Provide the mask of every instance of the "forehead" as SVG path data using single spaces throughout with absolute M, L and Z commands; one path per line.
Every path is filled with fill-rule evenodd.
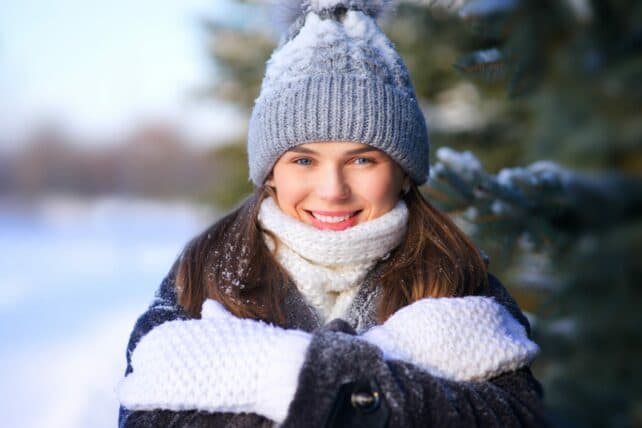
M 298 153 L 319 155 L 336 156 L 352 155 L 371 152 L 383 154 L 380 150 L 366 144 L 357 142 L 341 141 L 333 141 L 331 142 L 316 142 L 300 144 L 288 150 L 288 153 Z

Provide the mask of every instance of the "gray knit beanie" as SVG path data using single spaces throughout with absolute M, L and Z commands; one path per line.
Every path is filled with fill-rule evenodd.
M 348 141 L 365 143 L 385 152 L 399 164 L 418 185 L 426 181 L 429 168 L 429 144 L 425 120 L 416 99 L 406 66 L 390 41 L 375 22 L 390 1 L 378 0 L 288 0 L 290 8 L 295 10 L 290 16 L 288 29 L 268 61 L 260 93 L 256 100 L 249 123 L 248 150 L 250 178 L 256 186 L 261 186 L 279 157 L 297 144 L 320 141 Z

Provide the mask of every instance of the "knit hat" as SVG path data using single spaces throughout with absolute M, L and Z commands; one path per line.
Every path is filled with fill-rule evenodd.
M 259 96 L 256 100 L 249 123 L 248 148 L 250 179 L 258 186 L 262 185 L 275 163 L 284 152 L 299 144 L 321 141 L 349 141 L 367 144 L 385 152 L 401 166 L 417 184 L 425 183 L 428 173 L 429 144 L 425 120 L 418 104 L 407 69 L 392 43 L 375 22 L 390 2 L 383 0 L 278 0 L 287 4 L 292 12 L 289 18 L 288 28 L 268 61 Z

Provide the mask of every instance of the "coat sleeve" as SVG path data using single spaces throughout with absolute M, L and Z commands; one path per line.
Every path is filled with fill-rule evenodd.
M 194 410 L 188 411 L 155 410 L 147 411 L 131 411 L 122 406 L 119 410 L 119 428 L 184 427 L 200 428 L 211 427 L 222 427 L 247 428 L 254 427 L 265 428 L 274 426 L 274 422 L 260 415 L 252 413 L 212 413 Z M 139 317 L 130 336 L 126 356 L 127 362 L 126 375 L 132 372 L 131 355 L 141 338 L 153 328 L 167 321 L 178 319 L 186 319 L 187 315 L 183 312 L 177 303 L 174 284 L 178 264 L 178 260 L 162 282 L 151 305 L 146 312 Z
M 549 425 L 542 402 L 542 388 L 527 366 L 482 382 L 456 382 L 433 376 L 414 365 L 400 360 L 384 360 L 381 351 L 373 345 L 355 338 L 349 325 L 337 328 L 343 320 L 336 320 L 326 327 L 315 332 L 299 377 L 299 385 L 282 427 L 318 426 L 385 427 L 540 427 Z M 523 324 L 530 335 L 528 322 L 513 299 L 495 277 L 490 275 L 488 293 L 501 303 Z

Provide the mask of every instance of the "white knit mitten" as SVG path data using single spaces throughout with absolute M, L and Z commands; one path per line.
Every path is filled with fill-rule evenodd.
M 436 376 L 458 381 L 481 381 L 518 368 L 530 363 L 539 351 L 538 346 L 528 338 L 524 327 L 501 305 L 492 298 L 479 296 L 468 296 L 455 298 L 427 298 L 416 301 L 400 309 L 381 325 L 373 327 L 358 337 L 378 346 L 383 351 L 385 359 L 399 359 L 416 365 Z
M 202 309 L 202 319 L 168 321 L 156 327 L 141 339 L 131 356 L 132 372 L 122 380 L 118 388 L 118 393 L 121 404 L 131 410 L 165 409 L 178 411 L 195 409 L 212 412 L 258 413 L 280 423 L 286 418 L 288 408 L 296 390 L 298 377 L 311 337 L 309 333 L 298 330 L 287 330 L 259 321 L 235 317 L 216 301 L 206 299 Z

